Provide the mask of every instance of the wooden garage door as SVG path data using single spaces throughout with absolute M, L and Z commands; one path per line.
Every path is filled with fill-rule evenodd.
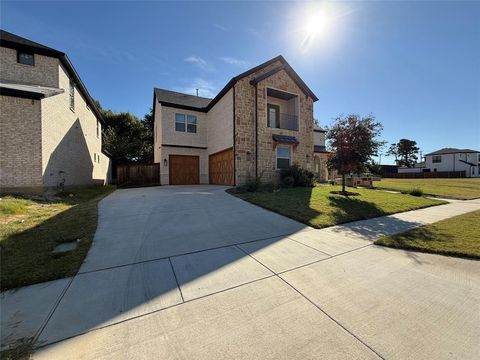
M 228 149 L 223 151 L 213 154 L 209 156 L 209 180 L 210 184 L 230 185 L 234 185 L 233 166 L 233 149 Z
M 169 183 L 172 185 L 184 185 L 199 184 L 199 157 L 197 156 L 173 155 L 169 155 Z

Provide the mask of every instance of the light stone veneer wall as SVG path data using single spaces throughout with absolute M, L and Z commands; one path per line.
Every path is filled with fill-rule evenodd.
M 262 181 L 267 182 L 276 181 L 278 173 L 276 169 L 276 154 L 271 134 L 277 134 L 295 136 L 299 142 L 297 146 L 292 148 L 292 163 L 300 166 L 309 170 L 313 170 L 313 100 L 301 90 L 283 69 L 257 84 L 257 91 L 258 101 L 257 105 L 258 123 L 258 176 L 263 172 Z M 236 152 L 235 156 L 236 178 L 236 185 L 242 185 L 250 178 L 255 176 L 255 97 L 255 87 L 250 84 L 250 80 L 281 65 L 280 60 L 238 81 L 235 87 L 235 103 L 236 107 L 235 118 L 236 126 L 235 130 Z M 299 95 L 299 131 L 267 128 L 266 90 L 270 87 Z
M 72 111 L 69 106 L 69 77 L 63 66 L 59 64 L 59 87 L 65 89 L 65 93 L 42 100 L 42 163 L 44 186 L 49 187 L 54 187 L 64 184 L 65 186 L 76 185 L 104 184 L 108 181 L 107 177 L 109 166 L 109 158 L 101 153 L 101 124 L 98 120 L 98 137 L 97 133 L 97 118 L 86 102 L 80 92 L 75 88 L 75 105 Z
M 0 192 L 12 192 L 16 191 L 25 192 L 42 192 L 41 144 L 41 105 L 40 100 L 35 100 L 6 96 L 0 96 Z
M 17 50 L 3 47 L 0 47 L 0 79 L 17 83 L 30 84 L 52 87 L 58 87 L 58 79 L 59 73 L 58 68 L 59 60 L 56 58 L 35 54 L 34 57 L 35 66 L 21 64 L 17 63 Z

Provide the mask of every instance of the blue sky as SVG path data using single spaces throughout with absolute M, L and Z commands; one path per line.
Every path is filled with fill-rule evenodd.
M 374 114 L 384 125 L 383 139 L 391 143 L 405 137 L 416 140 L 424 153 L 443 147 L 480 148 L 480 2 L 266 2 L 29 2 L 1 2 L 1 28 L 67 53 L 93 97 L 99 100 L 104 107 L 119 111 L 130 111 L 141 118 L 152 105 L 153 86 L 192 93 L 199 87 L 202 96 L 214 96 L 233 76 L 281 53 L 319 98 L 314 113 L 322 125 L 328 125 L 338 115 L 344 113 Z M 392 159 L 383 156 L 382 163 L 391 163 Z

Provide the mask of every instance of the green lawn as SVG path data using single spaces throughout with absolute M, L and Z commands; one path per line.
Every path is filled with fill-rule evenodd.
M 375 244 L 391 247 L 454 256 L 480 259 L 480 233 L 477 226 L 480 222 L 480 211 L 475 211 L 429 225 L 420 227 L 404 233 L 387 237 L 383 237 L 376 241 Z
M 62 193 L 53 201 L 30 200 L 19 197 L 6 196 L 0 199 L 0 276 L 1 290 L 27 285 L 74 275 L 78 270 L 90 247 L 97 224 L 97 204 L 99 200 L 114 190 L 114 187 L 92 187 L 75 189 Z M 55 246 L 61 243 L 73 241 L 80 242 L 75 250 L 63 253 L 51 253 Z
M 247 201 L 317 228 L 321 228 L 351 221 L 381 216 L 430 206 L 445 203 L 442 201 L 408 195 L 383 192 L 375 190 L 363 189 L 347 189 L 361 195 L 346 197 L 342 195 L 331 194 L 331 191 L 341 190 L 340 186 L 323 185 L 312 188 L 306 188 L 300 187 L 287 189 L 283 189 L 278 192 L 231 193 Z
M 480 197 L 480 178 L 440 179 L 397 179 L 385 178 L 380 181 L 374 183 L 375 187 L 393 190 L 402 191 L 402 192 L 411 190 L 415 188 L 419 188 L 423 190 L 424 194 L 448 198 L 463 199 L 471 199 Z

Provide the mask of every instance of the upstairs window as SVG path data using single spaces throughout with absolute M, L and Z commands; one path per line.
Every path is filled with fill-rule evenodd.
M 291 157 L 291 147 L 279 146 L 276 149 L 276 158 L 277 156 L 276 165 L 277 169 L 285 169 L 289 167 L 290 167 Z
M 441 163 L 441 155 L 436 155 L 432 157 L 432 163 Z
M 186 127 L 185 124 L 185 115 L 183 114 L 176 113 L 175 116 L 175 130 L 181 132 L 185 132 Z
M 188 115 L 177 113 L 175 115 L 175 131 L 182 132 L 196 133 L 197 131 L 197 117 L 193 115 Z
M 75 85 L 72 79 L 70 79 L 69 84 L 69 101 L 70 109 L 74 110 L 75 108 Z
M 17 51 L 17 62 L 21 64 L 34 66 L 34 54 L 32 53 L 20 51 Z
M 187 118 L 187 132 L 192 133 L 196 133 L 197 131 L 197 117 L 192 115 L 188 115 Z

